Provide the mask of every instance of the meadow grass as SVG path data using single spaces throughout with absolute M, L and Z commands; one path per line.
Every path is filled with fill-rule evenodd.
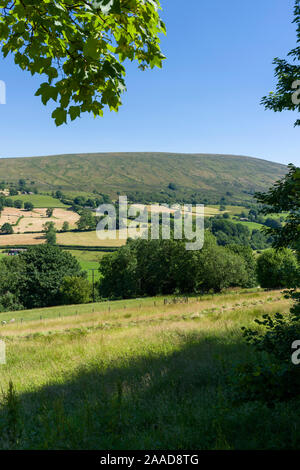
M 45 309 L 43 321 L 37 318 L 39 311 L 29 311 L 27 321 L 12 323 L 1 327 L 1 338 L 6 341 L 7 364 L 0 366 L 0 386 L 3 392 L 0 414 L 0 448 L 31 449 L 226 449 L 297 448 L 299 444 L 299 420 L 295 413 L 295 403 L 275 404 L 272 409 L 259 402 L 237 404 L 232 401 L 229 377 L 236 364 L 256 357 L 256 353 L 246 345 L 242 337 L 241 326 L 254 325 L 254 319 L 265 313 L 286 312 L 290 302 L 278 291 L 235 291 L 216 296 L 190 297 L 188 303 L 165 303 L 163 297 L 112 302 L 92 305 L 63 307 L 65 316 L 54 318 L 55 309 Z
M 261 224 L 255 223 L 257 222 L 243 221 L 231 219 L 231 223 L 232 222 L 244 225 L 244 226 L 248 227 L 251 232 L 254 230 L 258 230 L 261 231 L 263 227 L 263 225 Z
M 13 201 L 17 200 L 21 200 L 23 203 L 27 202 L 31 202 L 34 206 L 36 208 L 68 208 L 68 206 L 64 204 L 58 199 L 52 197 L 52 196 L 40 194 L 34 194 L 32 195 L 22 195 L 10 196 L 10 197 Z
M 97 281 L 100 279 L 99 266 L 99 262 L 102 257 L 108 253 L 104 252 L 95 251 L 73 250 L 65 250 L 74 256 L 79 262 L 83 270 L 87 271 L 89 281 L 92 282 L 93 278 L 92 270 L 94 270 L 94 280 Z

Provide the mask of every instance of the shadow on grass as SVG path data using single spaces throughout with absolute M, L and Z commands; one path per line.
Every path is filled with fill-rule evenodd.
M 39 449 L 127 449 L 175 449 L 180 450 L 282 448 L 297 448 L 300 444 L 297 430 L 300 424 L 299 416 L 295 416 L 295 408 L 291 405 L 279 405 L 272 410 L 259 403 L 248 403 L 235 407 L 230 400 L 230 388 L 227 382 L 227 377 L 236 362 L 249 358 L 249 349 L 244 345 L 225 338 L 212 337 L 203 339 L 198 335 L 192 334 L 182 340 L 182 348 L 170 355 L 147 354 L 134 360 L 123 357 L 121 361 L 109 364 L 101 363 L 83 367 L 62 384 L 53 384 L 31 393 L 25 393 L 19 396 L 19 405 L 15 405 L 14 394 L 6 400 L 0 415 L 1 436 L 0 448 Z

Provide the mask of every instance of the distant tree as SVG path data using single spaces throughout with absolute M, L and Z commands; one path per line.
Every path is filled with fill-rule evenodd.
M 14 233 L 12 225 L 9 223 L 4 223 L 0 229 L 0 233 L 3 234 L 12 234 Z
M 56 235 L 56 231 L 54 229 L 50 229 L 52 230 L 47 231 L 45 235 L 46 241 L 47 244 L 52 245 L 56 245 L 57 239 Z
M 252 221 L 256 221 L 258 213 L 258 211 L 254 209 L 250 209 L 248 216 L 249 220 Z
M 27 201 L 27 202 L 24 203 L 24 209 L 27 211 L 32 211 L 34 208 L 34 206 L 32 202 Z
M 13 207 L 13 200 L 10 198 L 6 198 L 5 201 L 5 206 L 8 207 Z
M 43 227 L 45 234 L 46 243 L 50 245 L 56 245 L 56 230 L 54 222 L 46 222 Z
M 254 229 L 252 232 L 251 237 L 251 242 L 250 240 L 251 248 L 254 250 L 263 250 L 271 247 L 272 243 L 273 240 L 271 236 L 269 235 L 264 234 L 261 230 Z
M 23 201 L 21 200 L 15 200 L 14 203 L 13 202 L 15 208 L 21 209 L 23 206 Z
M 239 244 L 247 246 L 250 245 L 250 241 L 251 233 L 248 227 L 240 223 L 235 223 L 229 220 L 222 218 L 215 217 L 210 221 L 211 227 L 211 231 L 216 237 L 219 245 L 225 246 L 229 244 Z
M 62 226 L 62 232 L 66 232 L 69 231 L 69 222 L 65 221 Z
M 79 231 L 92 230 L 96 229 L 96 219 L 92 212 L 90 210 L 86 209 L 85 211 L 84 209 L 80 217 L 79 221 L 76 222 L 77 227 Z
M 75 197 L 73 201 L 75 205 L 82 206 L 84 206 L 86 203 L 86 198 L 83 196 L 78 196 L 76 197 Z
M 53 214 L 54 210 L 53 208 L 47 208 L 46 212 L 46 216 L 49 218 L 51 218 Z
M 176 191 L 178 189 L 176 184 L 174 182 L 170 182 L 172 183 L 169 183 L 168 188 L 174 191 Z
M 16 188 L 11 187 L 9 190 L 9 194 L 10 196 L 14 196 L 18 195 L 18 192 Z
M 264 225 L 271 228 L 280 228 L 282 225 L 280 221 L 276 219 L 268 217 L 264 222 Z

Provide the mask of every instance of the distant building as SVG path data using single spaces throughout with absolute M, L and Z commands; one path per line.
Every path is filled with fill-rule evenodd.
M 28 251 L 25 249 L 12 249 L 8 251 L 8 256 L 14 256 L 18 255 L 23 252 Z

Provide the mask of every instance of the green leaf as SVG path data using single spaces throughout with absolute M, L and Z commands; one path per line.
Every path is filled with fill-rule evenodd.
M 54 118 L 56 126 L 59 126 L 67 122 L 67 111 L 62 108 L 57 108 L 52 114 L 52 118 Z

